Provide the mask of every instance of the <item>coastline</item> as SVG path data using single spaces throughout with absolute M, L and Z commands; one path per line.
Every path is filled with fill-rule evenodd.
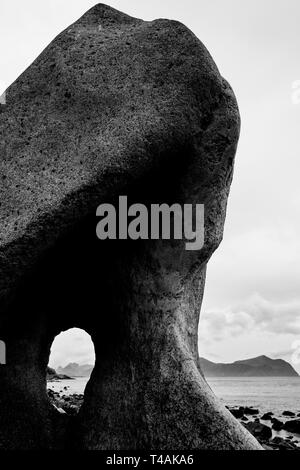
M 214 391 L 222 400 L 226 407 L 236 418 L 240 423 L 248 429 L 266 450 L 300 450 L 300 406 L 290 406 L 280 411 L 271 405 L 267 410 L 265 405 L 259 407 L 253 398 L 252 403 L 248 396 L 239 404 L 233 404 L 231 403 L 241 396 L 237 395 L 234 400 L 226 400 L 225 394 L 222 399 L 219 391 L 212 385 L 210 377 L 209 380 Z M 84 400 L 84 388 L 90 377 L 74 377 L 67 380 L 51 381 L 47 382 L 49 400 L 58 412 L 67 416 L 72 417 L 76 416 L 79 412 Z M 248 401 L 249 405 L 244 404 L 246 398 Z

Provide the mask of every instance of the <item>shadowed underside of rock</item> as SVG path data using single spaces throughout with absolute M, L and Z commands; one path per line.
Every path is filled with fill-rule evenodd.
M 56 448 L 71 447 L 93 449 L 256 449 L 259 444 L 215 398 L 201 373 L 197 347 L 197 328 L 204 287 L 206 262 L 221 241 L 227 201 L 239 131 L 239 115 L 234 95 L 201 42 L 181 23 L 162 19 L 145 23 L 99 3 L 59 35 L 6 92 L 6 104 L 0 106 L 0 219 L 0 337 L 6 342 L 7 366 L 0 366 L 0 448 Z M 150 240 L 97 240 L 95 236 L 95 209 L 102 202 L 115 203 L 119 194 L 126 194 L 131 202 L 205 203 L 205 244 L 201 251 L 186 251 L 184 241 Z M 51 407 L 46 394 L 46 368 L 53 339 L 61 331 L 77 326 L 91 334 L 95 346 L 96 365 L 86 391 L 84 404 L 76 421 L 68 422 Z

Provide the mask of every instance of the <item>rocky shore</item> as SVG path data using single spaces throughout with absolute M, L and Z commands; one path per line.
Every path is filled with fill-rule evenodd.
M 47 389 L 49 399 L 51 403 L 56 409 L 56 410 L 62 414 L 66 414 L 70 416 L 76 416 L 78 413 L 83 402 L 84 396 L 83 394 L 66 394 L 68 387 L 64 386 L 60 392 L 57 392 L 51 389 Z
M 266 450 L 300 450 L 300 411 L 295 412 L 288 410 L 284 411 L 280 416 L 276 416 L 272 411 L 265 413 L 261 413 L 260 410 L 251 406 L 247 407 L 242 406 L 236 407 L 226 407 L 260 443 Z M 58 392 L 48 389 L 48 395 L 51 403 L 59 413 L 71 416 L 77 416 L 84 399 L 84 394 L 68 394 L 68 387 L 65 386 Z
M 53 369 L 49 367 L 47 367 L 47 381 L 50 382 L 58 381 L 63 380 L 72 380 L 73 378 L 68 376 L 68 375 L 63 374 L 59 374 Z
M 261 444 L 266 450 L 300 450 L 300 412 L 295 412 L 288 410 L 283 411 L 278 417 L 271 411 L 265 413 L 261 413 L 260 410 L 251 406 L 247 407 L 242 406 L 238 407 L 227 407 L 229 410 L 243 425 Z

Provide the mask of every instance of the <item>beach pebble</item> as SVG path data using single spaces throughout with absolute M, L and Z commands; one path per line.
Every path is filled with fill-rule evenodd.
M 271 423 L 272 421 L 272 429 L 275 431 L 279 431 L 283 429 L 284 423 L 279 420 L 276 418 L 272 418 Z
M 230 408 L 229 410 L 234 417 L 237 418 L 242 418 L 244 415 L 244 408 L 242 407 L 238 407 L 240 408 Z
M 281 414 L 284 416 L 288 416 L 293 417 L 295 416 L 295 413 L 290 411 L 285 411 Z
M 269 422 L 272 418 L 273 413 L 271 412 L 270 412 L 263 414 L 264 415 L 260 418 L 263 420 L 269 420 Z
M 250 433 L 259 440 L 265 441 L 269 440 L 272 436 L 272 429 L 268 426 L 264 424 L 257 422 L 251 422 L 247 423 L 243 423 L 243 424 Z
M 275 436 L 269 443 L 270 445 L 275 444 L 276 448 L 277 446 L 279 450 L 294 450 L 295 446 L 291 443 L 284 439 L 278 436 Z
M 290 433 L 295 433 L 300 434 L 300 419 L 293 419 L 295 420 L 290 420 L 285 422 L 283 428 L 285 430 Z
M 245 407 L 244 410 L 244 414 L 249 415 L 255 415 L 259 414 L 259 410 L 251 407 Z

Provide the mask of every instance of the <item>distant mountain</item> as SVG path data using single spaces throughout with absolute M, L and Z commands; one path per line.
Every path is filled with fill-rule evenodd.
M 201 369 L 206 377 L 294 377 L 299 376 L 293 367 L 287 362 L 281 359 L 272 359 L 266 356 L 260 356 L 254 358 L 236 361 L 232 363 L 214 363 L 204 358 L 200 358 Z M 78 363 L 69 363 L 66 367 L 57 367 L 57 374 L 62 375 L 66 375 L 70 377 L 89 377 L 91 374 L 94 366 L 90 364 L 79 365 Z
M 76 363 L 69 363 L 67 366 L 63 367 L 58 367 L 57 372 L 59 373 L 57 374 L 62 374 L 67 375 L 73 377 L 89 377 L 91 374 L 94 367 L 93 365 L 88 364 L 80 365 Z
M 60 374 L 55 371 L 55 369 L 51 368 L 48 365 L 46 374 L 47 378 L 47 381 L 54 381 L 66 379 L 70 379 L 70 377 L 68 375 L 64 374 Z
M 258 357 L 236 361 L 232 363 L 214 363 L 204 358 L 200 358 L 201 369 L 206 377 L 286 377 L 299 376 L 293 367 L 287 362 L 281 359 L 272 359 L 266 356 L 260 356 Z

